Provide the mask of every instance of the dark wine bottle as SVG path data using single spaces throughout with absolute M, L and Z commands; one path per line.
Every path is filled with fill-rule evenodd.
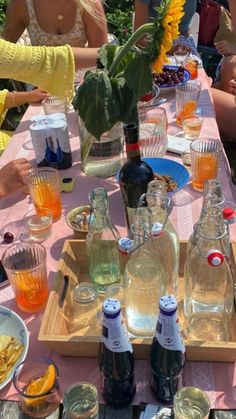
M 124 125 L 124 133 L 126 146 L 127 162 L 122 167 L 119 173 L 119 181 L 123 204 L 125 212 L 127 227 L 129 228 L 133 221 L 135 210 L 138 206 L 141 195 L 147 192 L 148 183 L 154 178 L 152 169 L 145 161 L 141 160 L 138 137 L 138 130 L 136 124 L 132 123 Z
M 132 346 L 130 342 L 122 321 L 121 308 L 120 302 L 116 299 L 111 298 L 105 300 L 103 304 L 103 320 L 102 337 L 99 349 L 98 362 L 102 377 L 102 390 L 103 396 L 106 402 L 113 407 L 117 408 L 121 408 L 131 403 L 136 389 L 134 377 L 134 364 L 135 364 Z
M 177 300 L 172 296 L 165 296 L 160 298 L 160 313 L 157 323 L 156 330 L 151 347 L 150 357 L 152 373 L 151 386 L 153 392 L 158 401 L 165 403 L 172 403 L 174 395 L 178 389 L 179 383 L 179 379 L 183 370 L 185 359 L 185 348 L 180 334 L 179 325 L 177 317 Z

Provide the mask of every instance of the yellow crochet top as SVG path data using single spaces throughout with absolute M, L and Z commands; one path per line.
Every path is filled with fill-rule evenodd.
M 69 102 L 72 98 L 74 93 L 74 81 L 75 69 L 73 52 L 70 46 L 68 45 L 57 47 L 33 46 L 34 47 L 12 44 L 0 38 L 0 78 L 11 78 L 20 81 L 33 84 L 38 87 L 44 89 L 51 94 L 60 97 L 65 97 Z
M 7 90 L 4 90 L 0 91 L 0 127 L 1 127 L 7 111 L 5 108 L 5 102 L 6 96 L 8 92 Z M 11 136 L 12 136 L 13 132 L 11 132 L 0 130 L 0 155 L 1 155 L 10 140 Z

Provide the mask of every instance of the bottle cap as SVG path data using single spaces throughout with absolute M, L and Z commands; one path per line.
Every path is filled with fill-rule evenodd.
M 236 222 L 236 211 L 234 209 L 230 207 L 227 207 L 223 209 L 223 216 L 224 220 L 228 221 L 229 224 L 231 224 L 235 222 Z
M 112 318 L 117 317 L 121 310 L 121 306 L 120 301 L 114 298 L 107 298 L 103 303 L 103 310 L 104 316 L 108 318 Z
M 163 230 L 163 224 L 162 224 L 158 222 L 154 223 L 152 227 L 151 232 L 154 238 L 155 237 L 160 236 L 162 234 Z
M 161 312 L 166 313 L 170 313 L 172 314 L 175 310 L 176 312 L 177 306 L 177 301 L 175 297 L 171 295 L 167 295 L 160 298 L 160 300 L 159 305 Z
M 132 240 L 128 237 L 124 237 L 126 238 L 121 238 L 118 242 L 118 247 L 121 253 L 124 254 L 129 254 L 129 253 L 133 246 L 133 240 Z
M 208 264 L 213 267 L 217 267 L 221 265 L 222 264 L 224 260 L 224 256 L 220 251 L 216 249 L 213 249 L 209 251 L 207 255 Z

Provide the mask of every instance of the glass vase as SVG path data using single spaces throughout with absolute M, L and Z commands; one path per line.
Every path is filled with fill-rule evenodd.
M 90 133 L 87 130 L 81 118 L 79 116 L 79 126 L 80 144 L 81 158 L 82 170 L 86 175 L 105 178 L 115 175 L 121 167 L 123 163 L 123 136 L 122 123 L 119 122 L 114 125 L 110 131 L 103 133 L 99 141 Z

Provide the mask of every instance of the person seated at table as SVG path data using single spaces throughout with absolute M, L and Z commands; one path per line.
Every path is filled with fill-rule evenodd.
M 27 83 L 33 84 L 46 91 L 52 95 L 64 98 L 69 102 L 74 97 L 74 86 L 75 70 L 95 66 L 98 55 L 98 48 L 75 48 L 68 45 L 56 47 L 42 46 L 24 46 L 11 43 L 0 38 L 0 78 L 10 78 Z
M 234 144 L 236 149 L 236 122 L 235 124 L 236 116 L 236 103 L 235 99 L 236 91 L 236 81 L 232 79 L 229 83 L 229 88 L 231 93 L 224 92 L 220 90 L 215 88 L 211 88 L 216 115 L 216 118 L 220 133 L 228 137 L 227 140 L 232 139 L 232 147 Z
M 21 105 L 29 103 L 29 102 L 34 103 L 40 102 L 48 96 L 48 95 L 44 90 L 40 89 L 35 89 L 31 91 L 14 92 L 10 92 L 6 89 L 0 91 L 0 128 L 3 122 L 7 112 L 9 109 L 21 106 Z M 6 131 L 0 129 L 0 154 L 1 155 L 8 143 L 10 139 L 13 134 L 13 131 Z
M 31 167 L 31 163 L 24 158 L 22 158 L 11 161 L 1 168 L 0 169 L 0 199 L 17 191 L 26 184 L 26 180 L 29 170 Z
M 85 47 L 87 43 L 89 47 L 99 47 L 108 42 L 107 24 L 103 6 L 101 0 L 71 0 L 67 1 L 63 0 L 9 0 L 6 12 L 6 19 L 2 35 L 7 40 L 13 42 L 17 42 L 25 30 L 27 29 L 32 45 L 41 45 L 56 46 L 69 44 L 74 47 Z
M 189 47 L 194 54 L 197 55 L 197 48 L 192 37 L 189 37 L 189 25 L 191 20 L 193 16 L 196 11 L 197 5 L 197 0 L 186 0 L 184 7 L 184 15 L 180 23 L 179 27 L 180 37 L 174 42 L 180 45 Z M 159 6 L 162 0 L 135 0 L 134 28 L 135 30 L 141 26 L 154 18 L 158 12 L 154 9 Z

